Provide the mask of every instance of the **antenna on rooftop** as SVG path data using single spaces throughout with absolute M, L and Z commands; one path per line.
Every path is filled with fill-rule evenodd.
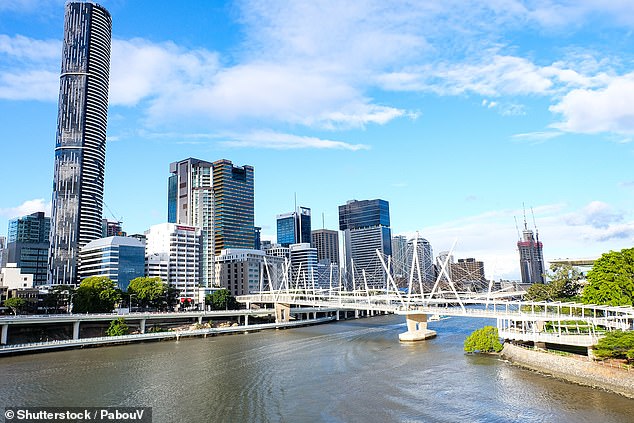
M 326 213 L 322 212 L 322 229 L 325 229 L 325 214 Z

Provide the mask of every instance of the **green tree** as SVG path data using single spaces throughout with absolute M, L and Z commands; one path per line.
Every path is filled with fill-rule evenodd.
M 167 284 L 163 283 L 159 277 L 139 277 L 130 281 L 127 292 L 130 296 L 134 296 L 140 307 L 144 309 L 150 307 L 160 308 L 162 302 L 163 302 L 168 290 Z
M 127 335 L 129 332 L 129 327 L 125 322 L 123 318 L 118 318 L 118 319 L 111 321 L 106 333 L 107 336 L 118 336 Z
M 22 299 L 24 298 L 13 297 L 5 300 L 4 305 L 9 308 L 13 311 L 14 315 L 17 315 L 18 311 L 20 311 L 24 309 L 26 305 L 26 300 Z
M 550 267 L 550 272 L 546 275 L 550 282 L 543 284 L 537 283 L 529 286 L 525 299 L 531 301 L 568 301 L 575 298 L 578 295 L 580 287 L 580 281 L 582 278 L 582 274 L 572 266 L 568 264 L 552 264 Z
M 230 293 L 227 289 L 222 289 L 216 291 L 211 294 L 207 294 L 205 298 L 205 303 L 211 306 L 212 310 L 233 310 L 238 308 L 238 304 L 234 297 Z
M 596 357 L 604 359 L 607 358 L 617 358 L 628 359 L 628 361 L 634 360 L 634 331 L 613 331 L 607 333 L 604 337 L 600 339 L 594 348 L 593 353 Z
M 114 308 L 114 304 L 121 300 L 121 292 L 115 283 L 106 277 L 102 276 L 94 276 L 86 278 L 82 281 L 76 291 L 73 302 L 73 312 L 111 312 Z
M 602 255 L 594 264 L 592 268 L 587 275 L 587 279 L 588 283 L 583 290 L 582 297 L 583 302 L 589 304 L 609 305 L 616 306 L 628 305 L 629 306 L 634 305 L 634 248 L 629 249 L 624 249 L 619 252 L 611 251 Z
M 464 340 L 464 350 L 469 353 L 479 352 L 482 353 L 499 352 L 504 348 L 500 342 L 497 328 L 492 326 L 486 326 L 475 331 Z

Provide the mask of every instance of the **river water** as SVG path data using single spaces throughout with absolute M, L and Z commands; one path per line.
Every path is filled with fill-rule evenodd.
M 471 331 L 487 323 L 482 320 L 454 318 L 431 323 L 430 328 L 438 332 L 436 339 L 410 344 L 399 343 L 398 333 L 405 331 L 403 316 L 383 316 L 286 330 L 109 347 L 0 358 L 0 398 L 5 406 L 152 406 L 154 422 L 460 422 L 634 422 L 634 401 L 615 394 L 567 383 L 518 368 L 496 358 L 464 355 L 461 343 Z

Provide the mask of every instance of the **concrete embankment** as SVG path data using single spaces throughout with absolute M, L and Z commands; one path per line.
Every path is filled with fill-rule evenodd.
M 501 356 L 517 365 L 564 380 L 582 385 L 598 388 L 617 393 L 634 399 L 634 370 L 628 371 L 624 369 L 614 368 L 596 363 L 582 357 L 563 356 L 541 351 L 523 348 L 506 342 Z

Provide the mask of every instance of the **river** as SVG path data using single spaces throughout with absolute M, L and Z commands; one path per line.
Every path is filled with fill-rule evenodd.
M 152 406 L 153 422 L 373 422 L 634 422 L 634 401 L 615 394 L 567 383 L 516 367 L 494 357 L 472 356 L 462 353 L 462 342 L 471 331 L 486 324 L 482 319 L 452 318 L 429 324 L 439 334 L 435 339 L 409 344 L 399 343 L 397 334 L 406 330 L 402 316 L 383 316 L 294 329 L 99 348 L 0 358 L 0 397 L 5 406 Z

